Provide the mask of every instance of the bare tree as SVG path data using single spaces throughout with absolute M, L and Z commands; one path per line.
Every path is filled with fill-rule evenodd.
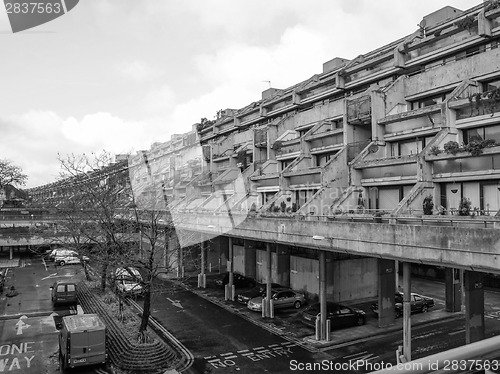
M 25 185 L 26 181 L 29 177 L 23 173 L 21 167 L 14 165 L 11 161 L 3 159 L 5 160 L 0 160 L 0 190 L 4 188 L 8 185 Z
M 62 170 L 62 184 L 59 197 L 60 203 L 60 214 L 66 217 L 65 227 L 74 242 L 81 249 L 85 244 L 85 248 L 91 248 L 91 255 L 101 266 L 101 290 L 105 290 L 107 282 L 108 267 L 120 262 L 122 257 L 137 245 L 137 235 L 129 230 L 124 230 L 117 225 L 116 218 L 130 202 L 130 197 L 126 190 L 128 183 L 128 173 L 125 164 L 114 164 L 112 156 L 108 153 L 103 152 L 99 154 L 59 156 Z

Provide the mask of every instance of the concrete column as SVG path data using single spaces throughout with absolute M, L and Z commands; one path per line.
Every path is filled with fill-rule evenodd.
M 244 256 L 245 276 L 247 276 L 256 279 L 256 254 L 255 243 L 254 241 L 245 239 L 244 242 Z
M 271 316 L 270 309 L 271 301 L 270 303 L 271 297 L 272 269 L 272 256 L 271 245 L 270 243 L 266 243 L 266 300 L 267 306 L 266 304 L 265 309 L 267 312 L 265 316 L 265 317 L 269 317 Z
M 276 282 L 281 285 L 288 287 L 290 286 L 290 254 L 289 247 L 285 245 L 280 244 L 276 244 L 276 250 L 277 272 L 277 278 Z
M 177 258 L 177 269 L 172 269 L 172 270 L 177 272 L 177 277 L 183 277 L 184 256 L 182 246 L 181 248 L 176 232 L 174 231 L 176 230 L 172 231 L 169 238 L 168 239 L 169 247 L 172 253 L 174 253 Z M 173 267 L 174 264 L 170 265 Z
M 394 296 L 396 289 L 396 277 L 394 276 L 395 270 L 395 261 L 387 259 L 378 259 L 378 327 L 384 327 L 393 325 L 395 321 Z
M 12 260 L 13 258 L 13 246 L 9 246 L 9 259 Z
M 200 245 L 200 273 L 198 277 L 198 287 L 201 288 L 206 288 L 206 266 L 207 268 L 206 261 L 206 242 L 201 240 Z
M 483 278 L 483 274 L 478 272 L 468 271 L 466 270 L 464 274 L 465 280 L 465 304 L 466 334 L 466 344 L 472 343 L 484 339 L 485 335 L 484 314 L 484 299 Z
M 228 285 L 231 290 L 234 282 L 233 267 L 233 241 L 231 237 L 228 237 L 228 242 L 229 252 L 227 264 L 227 270 L 229 274 L 229 281 Z
M 229 238 L 226 236 L 219 236 L 216 241 L 214 245 L 218 246 L 219 255 L 220 273 L 225 272 L 230 270 L 227 267 L 227 262 L 229 258 Z
M 320 312 L 320 340 L 324 340 L 326 337 L 327 297 L 326 286 L 326 254 L 324 250 L 319 250 L 319 290 Z
M 458 312 L 461 310 L 462 300 L 462 292 L 460 278 L 460 270 L 452 268 L 446 268 L 445 273 L 445 294 L 446 312 Z
M 200 244 L 200 274 L 204 275 L 206 272 L 206 266 L 207 268 L 206 261 L 206 244 L 203 240 Z
M 403 354 L 406 362 L 411 361 L 411 264 L 408 262 L 404 262 L 403 265 Z

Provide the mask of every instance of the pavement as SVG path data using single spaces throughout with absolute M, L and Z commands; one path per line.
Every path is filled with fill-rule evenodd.
M 207 288 L 199 288 L 197 282 L 197 276 L 188 277 L 182 280 L 178 279 L 172 279 L 186 289 L 211 302 L 273 333 L 296 343 L 310 351 L 318 351 L 336 348 L 378 338 L 399 331 L 402 335 L 403 323 L 403 318 L 396 319 L 394 325 L 387 327 L 378 327 L 378 317 L 370 309 L 371 301 L 366 301 L 343 304 L 360 309 L 366 312 L 367 316 L 366 325 L 350 327 L 332 331 L 329 340 L 316 340 L 314 328 L 307 326 L 300 321 L 300 311 L 293 310 L 276 310 L 274 318 L 263 318 L 260 313 L 251 311 L 244 305 L 237 302 L 224 299 L 224 290 L 216 287 L 214 281 L 222 275 L 213 273 L 207 275 Z M 444 308 L 444 300 L 436 300 L 436 305 L 429 312 L 412 314 L 411 319 L 412 328 L 424 324 L 437 323 L 447 320 L 464 318 L 464 312 L 446 312 Z M 412 291 L 426 294 L 415 287 Z M 307 305 L 301 309 L 305 309 Z

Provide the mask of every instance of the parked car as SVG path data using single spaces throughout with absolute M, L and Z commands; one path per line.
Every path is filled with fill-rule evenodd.
M 50 287 L 51 291 L 51 298 L 53 305 L 65 303 L 73 304 L 77 304 L 77 282 L 69 280 L 65 280 L 63 281 L 57 281 Z
M 425 296 L 415 293 L 411 293 L 411 313 L 420 312 L 426 313 L 428 309 L 434 306 L 434 300 L 430 297 Z M 398 318 L 403 315 L 403 292 L 396 292 L 394 300 L 395 312 L 395 318 Z M 378 314 L 378 303 L 373 303 L 371 306 L 371 310 L 376 314 Z
M 233 273 L 233 283 L 236 289 L 237 288 L 255 287 L 257 283 L 253 278 L 248 277 L 235 273 Z M 229 283 L 229 273 L 225 273 L 223 276 L 215 281 L 217 286 L 222 288 L 223 287 L 227 284 Z
M 238 292 L 237 299 L 238 302 L 243 304 L 247 304 L 250 299 L 260 296 L 265 296 L 266 290 L 266 284 L 259 283 L 258 285 L 250 290 L 239 293 Z M 281 285 L 276 283 L 271 283 L 271 289 L 282 288 L 286 288 Z
M 291 308 L 299 309 L 303 305 L 306 303 L 304 294 L 296 292 L 290 289 L 286 288 L 279 288 L 273 290 L 271 297 L 273 301 L 274 309 Z M 248 301 L 247 306 L 249 310 L 256 311 L 262 311 L 262 302 L 263 296 L 255 297 Z
M 70 253 L 71 252 L 76 252 L 67 248 L 57 248 L 51 250 L 48 255 L 48 260 L 53 261 L 54 261 L 56 256 L 59 256 Z
M 333 302 L 327 302 L 327 314 L 326 318 L 331 321 L 331 330 L 349 326 L 360 326 L 366 324 L 366 313 L 359 309 L 349 307 Z M 301 318 L 302 322 L 310 326 L 315 327 L 316 320 L 320 313 L 320 303 L 313 304 L 301 313 Z
M 78 315 L 66 316 L 62 318 L 62 328 L 59 334 L 59 351 L 60 371 L 65 373 L 65 369 L 84 366 L 104 364 L 107 360 L 106 345 L 106 327 L 98 315 L 93 314 Z
M 83 260 L 84 261 L 88 263 L 89 259 L 87 256 L 80 256 L 77 252 L 70 250 L 69 250 L 65 252 L 59 252 L 54 258 L 54 262 L 59 265 L 63 266 L 67 264 L 81 264 Z
M 120 267 L 115 270 L 113 277 L 114 286 L 117 292 L 118 292 L 125 296 L 135 296 L 143 294 L 143 288 L 141 284 L 143 278 L 137 268 L 131 267 Z

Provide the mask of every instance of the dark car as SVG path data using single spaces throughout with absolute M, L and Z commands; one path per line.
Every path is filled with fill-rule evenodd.
M 233 284 L 236 288 L 240 288 L 255 287 L 257 283 L 254 278 L 246 277 L 237 273 L 233 273 Z M 227 284 L 229 283 L 229 273 L 225 273 L 225 275 L 215 281 L 217 286 L 222 288 L 223 287 Z
M 430 297 L 429 297 L 414 293 L 411 293 L 410 299 L 411 301 L 411 313 L 420 312 L 424 313 L 428 311 L 428 309 L 434 306 L 434 300 Z M 398 318 L 403 315 L 403 292 L 396 292 L 394 297 L 395 311 L 395 318 Z M 376 314 L 378 314 L 378 303 L 373 303 L 371 306 L 371 310 Z
M 333 302 L 327 302 L 327 320 L 330 320 L 332 330 L 334 329 L 351 326 L 360 326 L 366 324 L 366 314 L 364 311 L 354 308 L 349 307 Z M 302 322 L 310 326 L 315 327 L 317 317 L 320 313 L 320 303 L 315 303 L 303 311 L 301 315 L 302 319 Z
M 74 281 L 56 281 L 51 288 L 51 298 L 53 305 L 64 303 L 68 303 L 75 304 L 77 303 L 77 283 Z
M 242 292 L 237 295 L 237 300 L 238 302 L 243 304 L 247 304 L 250 299 L 260 296 L 265 296 L 266 290 L 266 284 L 262 284 L 260 282 L 257 286 L 250 290 Z M 271 289 L 281 288 L 285 288 L 281 285 L 276 283 L 271 283 Z

